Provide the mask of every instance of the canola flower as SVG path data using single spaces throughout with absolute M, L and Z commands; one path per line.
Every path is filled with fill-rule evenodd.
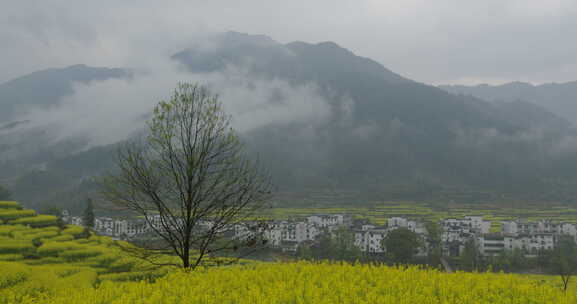
M 577 295 L 573 292 L 563 293 L 561 289 L 547 281 L 524 276 L 487 273 L 457 273 L 449 274 L 430 269 L 388 267 L 384 266 L 302 262 L 292 263 L 254 263 L 243 265 L 210 268 L 189 273 L 167 268 L 153 271 L 141 262 L 126 256 L 114 246 L 115 242 L 107 237 L 91 236 L 86 238 L 82 227 L 70 226 L 63 230 L 55 226 L 55 217 L 38 215 L 22 209 L 16 202 L 0 202 L 0 304 L 33 303 L 51 304 L 66 303 L 91 304 L 122 303 L 202 303 L 206 304 L 219 303 L 251 304 L 256 303 L 320 303 L 357 303 L 361 304 L 394 303 L 577 303 Z M 175 258 L 166 256 L 167 261 Z
M 479 273 L 469 273 L 459 272 L 450 274 L 430 269 L 420 269 L 416 267 L 401 268 L 367 265 L 354 265 L 343 263 L 325 263 L 298 262 L 294 263 L 258 263 L 240 266 L 220 267 L 186 273 L 179 270 L 154 282 L 143 281 L 122 283 L 106 281 L 96 287 L 84 287 L 64 293 L 52 292 L 50 296 L 22 297 L 17 303 L 35 303 L 58 304 L 62 303 L 95 304 L 113 303 L 120 304 L 145 303 L 174 304 L 178 303 L 227 304 L 264 304 L 287 303 L 302 304 L 306 303 L 323 304 L 348 303 L 366 304 L 387 303 L 411 304 L 418 303 L 524 303 L 577 303 L 577 296 L 571 293 L 564 294 L 558 287 L 529 278 L 511 274 Z M 18 284 L 13 289 L 18 290 Z

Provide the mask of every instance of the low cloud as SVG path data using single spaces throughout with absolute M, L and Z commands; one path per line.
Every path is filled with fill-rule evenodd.
M 147 60 L 151 54 L 160 53 L 171 54 L 187 46 L 199 33 L 220 32 L 231 30 L 256 34 L 265 34 L 283 42 L 298 40 L 310 42 L 334 41 L 360 55 L 375 59 L 394 71 L 415 80 L 436 84 L 481 82 L 498 83 L 520 80 L 536 83 L 556 81 L 569 81 L 577 79 L 577 40 L 573 38 L 577 22 L 577 3 L 573 0 L 553 0 L 543 1 L 509 0 L 464 1 L 446 0 L 429 1 L 417 0 L 302 1 L 193 1 L 177 0 L 169 2 L 142 0 L 138 2 L 103 0 L 97 2 L 52 0 L 38 0 L 20 1 L 0 0 L 0 67 L 0 82 L 48 67 L 63 66 L 81 63 L 97 66 L 131 66 Z
M 128 79 L 114 79 L 75 85 L 73 94 L 63 99 L 59 106 L 45 110 L 35 109 L 16 119 L 30 122 L 3 133 L 12 135 L 44 129 L 52 145 L 69 139 L 85 141 L 83 149 L 118 142 L 145 128 L 145 122 L 154 106 L 160 101 L 168 99 L 179 82 L 197 83 L 209 87 L 212 93 L 217 94 L 227 113 L 231 115 L 231 120 L 234 128 L 243 134 L 257 128 L 274 124 L 278 125 L 294 123 L 320 123 L 330 116 L 330 105 L 321 95 L 316 85 L 311 83 L 305 85 L 295 86 L 279 79 L 263 80 L 254 80 L 244 69 L 237 67 L 229 67 L 225 71 L 201 74 L 192 74 L 179 69 L 174 62 L 158 60 L 157 64 L 135 71 L 134 76 Z

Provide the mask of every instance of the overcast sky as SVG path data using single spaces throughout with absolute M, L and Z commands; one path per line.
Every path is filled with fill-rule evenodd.
M 298 40 L 309 42 L 333 41 L 359 55 L 375 59 L 390 69 L 409 78 L 431 84 L 452 83 L 500 83 L 516 80 L 538 83 L 572 81 L 577 79 L 577 1 L 573 0 L 340 0 L 241 0 L 132 1 L 104 0 L 94 1 L 0 0 L 0 82 L 41 69 L 82 63 L 90 65 L 114 67 L 138 67 L 158 58 L 165 57 L 187 46 L 200 37 L 211 33 L 232 30 L 254 34 L 265 34 L 282 43 Z

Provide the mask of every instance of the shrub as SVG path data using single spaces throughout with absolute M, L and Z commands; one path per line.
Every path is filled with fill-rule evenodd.
M 74 240 L 74 237 L 71 235 L 60 235 L 52 238 L 50 238 L 50 241 L 69 241 Z
M 62 252 L 58 255 L 67 261 L 76 261 L 85 259 L 101 255 L 101 251 L 99 249 L 91 248 L 84 248 L 82 249 L 70 250 Z
M 28 265 L 44 265 L 59 264 L 63 264 L 67 262 L 63 259 L 58 257 L 43 257 L 40 259 L 28 260 L 22 261 Z
M 79 226 L 68 225 L 63 231 L 62 229 L 62 234 L 72 235 L 73 237 L 77 238 L 83 235 L 84 231 L 84 228 Z
M 140 281 L 144 280 L 148 281 L 152 281 L 167 274 L 165 271 L 158 271 L 154 272 L 150 271 L 134 271 L 136 272 L 115 273 L 103 274 L 98 277 L 102 281 L 106 280 L 119 282 L 130 281 Z
M 55 242 L 51 241 L 45 243 L 40 247 L 36 251 L 42 256 L 57 256 L 62 252 L 69 250 L 74 250 L 83 248 L 81 247 L 83 246 L 74 242 Z
M 30 253 L 35 251 L 35 247 L 33 245 L 31 241 L 21 240 L 10 240 L 8 241 L 4 241 L 0 242 L 0 253 Z
M 23 256 L 20 254 L 0 254 L 0 261 L 18 261 L 23 259 Z
M 22 210 L 4 209 L 0 209 L 0 219 L 4 221 L 10 221 L 22 218 L 30 217 L 34 217 L 37 213 L 33 210 Z
M 0 289 L 8 288 L 13 286 L 19 283 L 26 281 L 29 275 L 29 271 L 25 269 L 17 264 L 11 263 L 0 262 L 0 268 L 2 271 L 0 278 Z
M 80 289 L 92 287 L 95 283 L 97 279 L 97 275 L 95 271 L 84 270 L 68 276 L 61 280 L 62 284 L 70 290 L 80 290 Z
M 52 231 L 28 231 L 26 232 L 14 235 L 14 238 L 19 239 L 33 240 L 38 239 L 46 239 L 58 236 L 59 234 L 58 232 Z
M 20 204 L 14 201 L 0 201 L 0 209 L 17 209 L 21 208 Z
M 12 238 L 14 233 L 14 232 L 26 230 L 29 230 L 29 228 L 21 225 L 0 225 L 0 236 L 3 236 Z
M 38 216 L 26 218 L 21 218 L 8 222 L 11 224 L 17 224 L 28 225 L 32 227 L 36 227 L 55 226 L 57 223 L 57 217 L 49 215 L 40 215 Z

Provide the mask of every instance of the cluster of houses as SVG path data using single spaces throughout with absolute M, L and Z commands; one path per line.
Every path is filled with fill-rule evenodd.
M 161 218 L 157 215 L 148 216 L 148 220 L 141 218 L 120 219 L 116 219 L 109 217 L 95 217 L 93 230 L 101 235 L 109 236 L 116 239 L 128 239 L 151 232 L 155 229 L 161 229 Z M 69 216 L 68 212 L 64 210 L 62 218 L 64 222 L 74 225 L 84 226 L 82 217 L 76 216 Z
M 491 222 L 485 221 L 479 216 L 469 216 L 462 219 L 446 219 L 441 221 L 442 229 L 442 242 L 444 254 L 450 256 L 457 256 L 462 253 L 467 242 L 473 242 L 476 246 L 480 254 L 484 256 L 493 256 L 498 255 L 505 251 L 511 251 L 518 250 L 522 252 L 527 256 L 536 256 L 540 251 L 553 249 L 560 238 L 564 236 L 570 237 L 577 241 L 577 228 L 575 224 L 554 222 L 550 220 L 542 220 L 535 222 L 530 222 L 521 220 L 509 221 L 502 221 L 500 232 L 496 233 L 490 233 Z
M 541 220 L 537 222 L 517 221 L 506 221 L 502 222 L 501 233 L 497 234 L 488 234 L 480 237 L 479 243 L 479 247 L 482 253 L 486 255 L 492 255 L 497 254 L 505 250 L 520 250 L 531 256 L 537 255 L 541 250 L 552 250 L 561 237 L 566 236 L 573 238 L 573 240 L 577 240 L 577 228 L 574 224 L 568 223 L 559 223 L 548 220 Z
M 364 224 L 354 227 L 353 228 L 355 238 L 355 245 L 363 252 L 371 254 L 378 254 L 383 253 L 387 250 L 384 246 L 384 241 L 389 232 L 401 228 L 405 228 L 415 233 L 424 240 L 425 240 L 428 233 L 424 225 L 424 223 L 400 217 L 393 217 L 388 219 L 385 226 L 380 227 L 368 224 Z M 422 242 L 425 246 L 420 249 L 418 255 L 426 255 L 426 243 Z
M 549 220 L 543 220 L 536 222 L 528 222 L 519 220 L 501 222 L 501 231 L 497 233 L 491 233 L 491 222 L 484 220 L 482 216 L 466 216 L 462 218 L 452 218 L 444 219 L 439 222 L 440 234 L 440 243 L 443 256 L 459 256 L 467 244 L 473 242 L 481 255 L 486 256 L 498 255 L 504 251 L 520 250 L 529 256 L 538 254 L 539 250 L 552 250 L 561 236 L 569 236 L 577 240 L 577 228 L 574 224 L 553 222 Z M 403 228 L 410 230 L 419 236 L 423 241 L 423 245 L 417 255 L 426 255 L 429 244 L 429 234 L 423 222 L 397 217 L 388 218 L 385 225 L 381 226 L 372 225 L 364 221 L 353 221 L 350 216 L 338 214 L 325 214 L 321 215 L 313 215 L 297 220 L 272 221 L 268 223 L 262 234 L 272 248 L 290 252 L 295 252 L 302 243 L 314 243 L 323 234 L 329 234 L 340 228 L 345 229 L 354 234 L 354 245 L 367 254 L 380 254 L 385 252 L 384 239 L 392 230 Z M 108 217 L 96 217 L 94 229 L 97 233 L 120 239 L 129 239 L 136 236 L 145 234 L 161 227 L 160 216 L 152 216 L 147 219 L 115 219 Z M 248 238 L 253 232 L 244 225 L 238 224 L 230 228 L 228 232 L 230 236 L 239 239 Z M 82 218 L 66 215 L 63 219 L 69 223 L 82 226 Z
M 307 242 L 308 243 L 316 241 L 321 234 L 333 232 L 336 228 L 345 228 L 351 226 L 351 217 L 339 214 L 332 215 L 315 215 L 309 216 L 301 220 L 294 220 L 272 221 L 268 223 L 266 228 L 263 232 L 263 236 L 267 241 L 270 247 L 284 251 L 295 252 L 300 244 Z M 237 239 L 243 239 L 248 237 L 254 233 L 246 229 L 244 225 L 238 224 L 235 228 L 233 237 Z

